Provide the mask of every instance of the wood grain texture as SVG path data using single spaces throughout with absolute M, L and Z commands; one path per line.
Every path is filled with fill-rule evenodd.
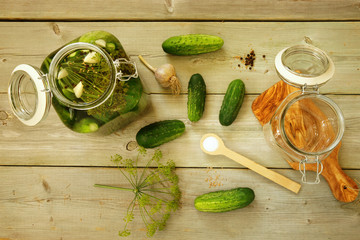
M 261 125 L 264 125 L 269 122 L 277 109 L 277 108 L 286 97 L 291 93 L 299 89 L 291 86 L 282 81 L 279 81 L 271 87 L 263 92 L 257 97 L 256 97 L 251 106 L 253 112 L 255 116 Z
M 206 156 L 199 147 L 199 142 L 203 134 L 212 132 L 223 138 L 226 145 L 231 149 L 267 167 L 288 168 L 288 164 L 267 145 L 264 136 L 261 125 L 258 123 L 251 110 L 251 104 L 256 96 L 246 95 L 241 109 L 237 118 L 231 126 L 225 127 L 220 125 L 218 118 L 223 95 L 207 95 L 204 114 L 200 122 L 192 123 L 187 119 L 187 95 L 174 96 L 154 94 L 150 94 L 151 107 L 145 115 L 125 128 L 113 134 L 103 137 L 75 133 L 65 127 L 61 122 L 53 109 L 47 119 L 39 125 L 34 127 L 25 126 L 12 116 L 6 94 L 0 94 L 0 110 L 7 112 L 9 116 L 0 126 L 0 162 L 4 165 L 58 165 L 81 166 L 111 166 L 110 156 L 117 153 L 125 154 L 137 152 L 126 150 L 126 146 L 133 141 L 138 130 L 142 127 L 156 121 L 170 119 L 178 119 L 185 122 L 186 128 L 184 135 L 177 139 L 161 146 L 166 156 L 178 159 L 177 165 L 185 167 L 205 167 L 209 166 L 230 167 L 240 167 L 237 163 L 220 156 Z M 330 96 L 340 107 L 344 112 L 346 127 L 342 148 L 339 157 L 340 164 L 344 168 L 360 168 L 360 162 L 353 160 L 360 158 L 359 152 L 354 150 L 360 147 L 359 135 L 360 105 L 355 103 L 360 101 L 360 96 L 334 95 Z
M 328 183 L 331 190 L 335 198 L 340 201 L 345 202 L 352 202 L 358 197 L 359 193 L 359 188 L 356 182 L 351 178 L 347 175 L 345 173 L 340 166 L 338 162 L 338 155 L 341 145 L 338 145 L 328 157 L 323 161 L 322 160 L 323 166 L 323 170 L 321 174 L 325 179 Z M 317 164 L 306 164 L 306 171 L 310 171 L 317 172 Z M 295 170 L 299 170 L 299 164 L 295 162 L 288 161 L 290 166 Z
M 285 132 L 288 137 L 290 142 L 300 149 L 312 148 L 310 152 L 316 152 L 323 151 L 322 148 L 326 147 L 327 141 L 335 141 L 335 134 L 332 125 L 325 121 L 327 124 L 322 123 L 322 127 L 318 129 L 318 137 L 314 146 L 307 146 L 316 139 L 310 139 L 315 137 L 306 126 L 313 126 L 319 124 L 315 122 L 309 123 L 310 118 L 305 116 L 307 111 L 316 115 L 319 120 L 327 119 L 325 113 L 310 99 L 306 99 L 295 103 L 287 110 L 284 125 Z M 355 181 L 345 174 L 340 167 L 338 160 L 338 154 L 341 146 L 341 142 L 331 153 L 328 157 L 322 160 L 323 168 L 321 174 L 327 181 L 333 193 L 334 197 L 340 201 L 347 202 L 351 202 L 355 200 L 359 193 L 359 189 Z M 270 121 L 280 105 L 286 97 L 297 89 L 288 85 L 282 81 L 280 81 L 258 96 L 252 103 L 252 111 L 262 126 Z M 318 172 L 318 166 L 315 164 L 307 164 L 301 169 L 304 171 L 311 171 Z M 300 170 L 299 162 L 293 161 L 289 158 L 288 163 L 293 169 Z M 271 126 L 278 125 L 279 120 L 273 119 Z M 274 140 L 282 143 L 282 139 Z M 278 119 L 281 117 L 278 114 Z
M 248 170 L 232 169 L 177 169 L 182 193 L 182 207 L 170 218 L 164 231 L 157 233 L 153 239 L 210 239 L 240 239 L 261 239 L 340 239 L 357 240 L 360 233 L 358 226 L 360 222 L 359 205 L 354 203 L 345 204 L 335 200 L 323 180 L 319 185 L 305 185 L 297 195 Z M 17 239 L 35 239 L 39 240 L 56 239 L 72 240 L 85 239 L 118 239 L 117 233 L 123 226 L 123 216 L 133 194 L 116 190 L 93 188 L 94 183 L 128 186 L 118 169 L 109 168 L 83 168 L 39 167 L 0 167 L 0 174 L 2 181 L 0 192 L 0 238 Z M 194 198 L 201 194 L 222 189 L 231 189 L 236 187 L 251 187 L 255 192 L 255 200 L 246 208 L 219 214 L 197 212 L 193 205 Z M 145 230 L 140 216 L 136 215 L 131 227 L 133 235 L 127 239 L 145 239 Z M 290 178 L 297 178 L 296 170 L 279 170 L 280 173 Z M 360 178 L 360 170 L 345 171 L 353 178 Z M 218 177 L 219 185 L 215 187 L 210 184 L 210 177 Z
M 151 93 L 170 93 L 169 90 L 163 88 L 157 84 L 152 72 L 139 62 L 137 57 L 140 53 L 151 64 L 156 67 L 168 62 L 174 65 L 182 87 L 181 92 L 186 93 L 189 79 L 195 73 L 200 73 L 206 82 L 208 93 L 225 93 L 229 82 L 238 78 L 244 80 L 247 94 L 259 94 L 280 80 L 279 79 L 274 68 L 274 59 L 277 53 L 282 49 L 289 46 L 309 42 L 329 53 L 335 64 L 336 70 L 334 77 L 321 89 L 321 93 L 350 94 L 360 94 L 360 65 L 360 50 L 358 42 L 360 38 L 360 22 L 276 22 L 160 22 L 63 22 L 0 22 L 0 92 L 6 92 L 10 75 L 15 66 L 24 63 L 40 66 L 43 60 L 49 53 L 86 32 L 101 29 L 111 32 L 120 39 L 126 51 L 137 64 L 141 76 Z M 223 38 L 225 43 L 221 50 L 211 53 L 192 56 L 174 56 L 164 53 L 161 47 L 162 42 L 169 37 L 189 33 L 200 33 L 217 35 Z M 246 69 L 244 63 L 239 59 L 249 53 L 253 48 L 257 57 L 253 70 Z M 261 56 L 265 55 L 265 59 Z
M 321 129 L 319 130 L 317 139 L 313 139 L 315 136 L 310 133 L 312 129 L 306 129 L 305 125 L 309 126 L 305 119 L 307 117 L 305 112 L 308 111 L 312 113 L 316 113 L 316 117 L 321 120 L 328 117 L 319 109 L 312 100 L 308 99 L 299 104 L 294 103 L 295 106 L 288 110 L 287 116 L 293 119 L 285 123 L 285 128 L 290 141 L 299 147 L 301 146 L 304 148 L 308 147 L 313 149 L 312 151 L 317 152 L 326 147 L 327 147 L 328 141 L 331 142 L 335 140 L 335 135 L 333 127 L 329 122 L 322 121 Z M 330 155 L 321 161 L 323 165 L 323 170 L 321 174 L 327 181 L 336 199 L 345 202 L 351 202 L 355 200 L 359 194 L 359 190 L 356 182 L 344 173 L 341 168 L 338 161 L 338 155 L 341 145 L 341 141 L 336 148 L 332 151 Z M 312 163 L 309 167 L 307 163 L 305 166 L 306 171 L 313 171 L 317 172 L 317 165 Z M 292 168 L 299 170 L 299 165 L 297 164 L 291 163 Z M 297 136 L 288 133 L 293 131 L 297 131 Z M 320 124 L 318 123 L 312 122 L 309 124 Z M 313 141 L 317 141 L 315 145 Z M 303 171 L 304 167 L 302 167 Z
M 125 186 L 126 181 L 108 159 L 116 153 L 129 157 L 136 157 L 135 133 L 142 127 L 157 120 L 180 119 L 186 123 L 186 133 L 176 140 L 160 146 L 165 160 L 172 159 L 176 162 L 182 193 L 182 208 L 170 218 L 166 230 L 155 235 L 154 239 L 322 239 L 344 239 L 355 240 L 359 238 L 360 211 L 358 201 L 345 204 L 335 200 L 323 176 L 319 185 L 304 185 L 297 195 L 221 156 L 207 156 L 199 149 L 199 140 L 204 133 L 213 132 L 222 137 L 229 148 L 295 181 L 300 181 L 301 175 L 266 145 L 261 126 L 251 112 L 251 104 L 258 95 L 278 81 L 273 62 L 276 53 L 285 47 L 297 44 L 310 43 L 327 51 L 336 64 L 335 77 L 321 89 L 339 104 L 345 114 L 346 128 L 338 161 L 348 176 L 360 182 L 360 139 L 360 65 L 360 13 L 359 0 L 330 0 L 310 1 L 306 0 L 244 1 L 203 1 L 175 0 L 174 12 L 167 11 L 163 0 L 135 1 L 114 0 L 102 1 L 46 1 L 42 0 L 18 1 L 0 0 L 0 217 L 0 239 L 44 240 L 53 239 L 118 239 L 118 232 L 123 225 L 123 216 L 132 195 L 114 190 L 94 188 L 93 183 Z M 102 137 L 72 133 L 62 124 L 53 109 L 46 121 L 35 127 L 26 127 L 11 115 L 6 93 L 10 74 L 16 65 L 26 63 L 38 66 L 49 53 L 84 33 L 93 30 L 103 30 L 111 32 L 120 39 L 130 57 L 137 62 L 139 72 L 146 85 L 152 104 L 147 114 L 127 127 L 111 135 Z M 256 197 L 253 203 L 245 208 L 221 214 L 210 214 L 196 211 L 193 206 L 194 197 L 207 192 L 236 187 L 249 187 L 254 189 Z M 161 48 L 162 42 L 169 37 L 189 33 L 218 34 L 226 43 L 220 51 L 203 55 L 182 57 L 165 54 Z M 245 101 L 236 121 L 230 127 L 221 127 L 218 121 L 219 108 L 229 82 L 240 77 L 246 85 Z M 201 73 L 207 84 L 207 95 L 204 115 L 198 123 L 187 121 L 187 84 L 193 73 Z M 136 59 L 140 53 L 155 67 L 165 63 L 173 63 L 181 82 L 181 96 L 173 96 L 157 84 L 151 72 Z M 137 216 L 132 226 L 133 234 L 129 239 L 146 239 L 141 217 Z M 241 59 L 253 49 L 258 57 L 253 70 L 246 69 Z M 337 22 L 321 22 L 321 20 L 346 20 Z M 196 20 L 211 20 L 206 22 Z
M 26 2 L 19 0 L 7 1 L 9 0 L 1 0 L 0 19 L 31 20 L 120 20 L 234 20 L 344 20 L 360 20 L 360 10 L 359 2 L 355 0 L 334 0 L 304 1 L 281 0 L 269 1 L 265 0 L 253 1 L 247 1 L 243 0 L 235 1 L 228 0 L 214 1 L 173 0 L 174 8 L 172 12 L 169 12 L 166 7 L 166 3 L 170 3 L 172 0 L 153 0 L 141 1 L 107 0 L 107 1 L 95 0 L 89 1 L 81 0 L 75 2 L 70 0 L 59 1 L 31 0 Z

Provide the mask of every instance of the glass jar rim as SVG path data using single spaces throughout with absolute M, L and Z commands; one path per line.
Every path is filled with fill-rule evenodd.
M 322 50 L 318 48 L 311 45 L 297 45 L 289 47 L 283 49 L 276 55 L 275 60 L 275 67 L 278 74 L 283 81 L 290 85 L 295 87 L 310 86 L 320 86 L 324 84 L 332 78 L 335 72 L 335 67 L 333 62 L 329 56 Z M 319 59 L 319 61 L 324 63 L 325 66 L 322 72 L 314 75 L 308 74 L 302 74 L 295 71 L 289 68 L 286 63 L 285 58 L 296 54 L 302 54 L 315 56 L 315 59 Z
M 33 126 L 37 124 L 43 120 L 47 115 L 50 109 L 51 103 L 51 99 L 52 95 L 49 89 L 47 80 L 44 74 L 36 67 L 26 64 L 21 64 L 15 67 L 11 75 L 9 84 L 8 89 L 8 96 L 10 105 L 13 112 L 16 117 L 24 124 L 29 126 Z M 24 93 L 20 90 L 24 87 L 29 86 L 30 83 L 30 93 L 28 88 L 26 92 L 34 97 L 34 99 L 30 100 L 25 96 L 21 95 Z
M 51 62 L 49 68 L 48 78 L 49 84 L 51 91 L 58 100 L 63 104 L 68 107 L 80 110 L 88 110 L 99 106 L 102 104 L 110 97 L 114 90 L 116 85 L 116 69 L 113 61 L 110 55 L 105 51 L 99 47 L 95 45 L 90 43 L 80 42 L 76 42 L 65 46 L 56 53 Z M 77 50 L 91 50 L 96 52 L 100 54 L 105 60 L 109 67 L 110 75 L 109 79 L 110 83 L 101 96 L 95 100 L 91 102 L 87 102 L 79 103 L 74 102 L 65 97 L 61 92 L 56 83 L 56 68 L 62 59 L 70 54 Z
M 317 77 L 323 74 L 328 70 L 330 65 L 329 58 L 325 53 L 325 52 L 320 49 L 310 45 L 298 45 L 287 48 L 281 55 L 281 60 L 283 64 L 287 69 L 287 70 L 296 75 L 303 77 Z M 317 60 L 322 63 L 323 67 L 324 67 L 321 72 L 315 74 L 305 73 L 300 72 L 292 69 L 288 66 L 286 62 L 288 57 L 289 57 L 296 54 L 301 55 L 299 54 L 308 55 L 314 57 L 315 60 Z
M 283 110 L 280 116 L 279 126 L 282 135 L 284 136 L 285 144 L 297 153 L 303 156 L 319 156 L 330 153 L 340 142 L 343 136 L 345 129 L 345 123 L 343 114 L 340 108 L 334 101 L 327 97 L 316 92 L 307 92 L 297 91 L 292 93 L 287 97 L 292 97 L 293 95 L 300 94 L 292 98 L 288 103 Z M 285 131 L 285 118 L 286 114 L 290 107 L 297 102 L 303 99 L 309 98 L 314 97 L 326 103 L 335 113 L 337 117 L 337 122 L 339 127 L 337 132 L 334 132 L 335 136 L 334 140 L 328 147 L 321 151 L 315 152 L 307 152 L 300 149 L 294 145 L 288 137 Z

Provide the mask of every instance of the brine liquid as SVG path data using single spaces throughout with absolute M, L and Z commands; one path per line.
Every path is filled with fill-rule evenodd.
M 143 87 L 139 77 L 133 78 L 126 82 L 121 81 L 117 83 L 112 93 L 104 103 L 97 107 L 87 110 L 80 110 L 71 108 L 64 105 L 55 97 L 52 98 L 52 105 L 62 121 L 67 127 L 76 132 L 85 133 L 96 132 L 102 134 L 108 134 L 122 128 L 137 118 L 141 113 L 145 111 L 147 105 L 147 98 L 143 91 Z M 84 103 L 90 103 L 96 100 L 101 96 L 108 87 L 110 83 L 110 66 L 106 62 L 104 57 L 93 51 L 83 49 L 70 53 L 58 64 L 56 74 L 57 86 L 60 90 L 63 96 L 71 101 L 81 104 Z M 129 59 L 118 39 L 110 33 L 102 31 L 93 31 L 83 35 L 69 43 L 79 42 L 96 43 L 100 41 L 102 47 L 110 56 L 114 60 L 120 58 Z M 49 67 L 55 55 L 60 49 L 58 49 L 49 55 L 44 61 L 40 69 L 45 73 L 49 73 Z M 133 74 L 135 71 L 134 67 L 130 65 L 121 65 L 119 68 L 123 74 Z
M 84 102 L 88 103 L 96 100 L 103 95 L 110 83 L 110 69 L 105 59 L 97 52 L 86 50 L 78 50 L 65 57 L 59 64 L 57 83 L 64 96 L 70 100 L 76 102 Z

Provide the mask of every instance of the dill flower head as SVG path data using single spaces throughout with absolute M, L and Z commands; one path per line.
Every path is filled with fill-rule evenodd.
M 162 154 L 159 149 L 155 150 L 154 154 L 149 160 L 144 168 L 137 167 L 137 164 L 140 157 L 145 157 L 147 152 L 145 148 L 139 147 L 139 153 L 136 159 L 123 158 L 122 156 L 118 155 L 113 156 L 111 159 L 118 167 L 131 186 L 130 188 L 116 187 L 96 184 L 95 186 L 99 187 L 123 190 L 132 191 L 135 196 L 127 208 L 125 217 L 123 219 L 125 223 L 123 230 L 119 231 L 119 236 L 126 237 L 131 234 L 128 225 L 134 218 L 134 212 L 137 208 L 145 225 L 147 232 L 147 236 L 151 237 L 155 234 L 157 230 L 163 230 L 172 212 L 174 212 L 178 209 L 180 204 L 181 192 L 178 185 L 179 179 L 175 172 L 175 163 L 171 160 L 164 164 L 159 161 L 162 159 Z

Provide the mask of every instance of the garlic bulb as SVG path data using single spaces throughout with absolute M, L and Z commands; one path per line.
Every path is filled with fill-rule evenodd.
M 178 95 L 180 94 L 181 88 L 179 80 L 176 75 L 175 69 L 173 65 L 169 64 L 165 64 L 160 66 L 159 68 L 155 68 L 153 67 L 148 63 L 147 63 L 141 55 L 138 55 L 139 59 L 144 63 L 144 65 L 154 72 L 155 76 L 155 78 L 162 87 L 171 89 L 173 94 Z

